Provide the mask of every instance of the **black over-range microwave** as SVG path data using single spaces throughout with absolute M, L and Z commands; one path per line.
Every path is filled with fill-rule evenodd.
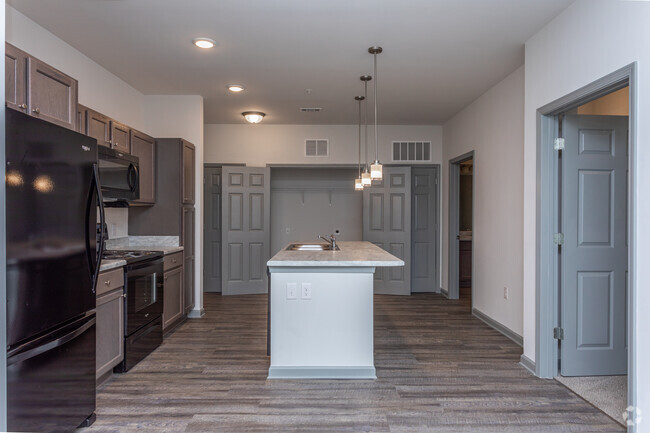
M 128 202 L 139 199 L 139 161 L 138 157 L 121 152 L 102 146 L 98 146 L 98 155 L 99 175 L 102 193 L 104 201 L 109 202 L 113 201 Z

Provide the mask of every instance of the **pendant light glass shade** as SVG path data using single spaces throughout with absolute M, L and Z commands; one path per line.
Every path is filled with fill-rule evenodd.
M 372 184 L 371 173 L 367 171 L 367 168 L 365 168 L 363 174 L 362 172 L 361 180 L 364 187 L 366 186 L 370 186 Z
M 382 180 L 383 176 L 383 167 L 381 163 L 377 160 L 372 164 L 371 165 L 371 169 L 370 176 L 372 180 Z
M 377 54 L 379 54 L 384 50 L 378 46 L 373 46 L 368 49 L 369 53 L 373 54 L 374 64 L 374 81 L 373 79 L 374 87 L 374 122 L 375 144 L 375 160 L 371 167 L 370 175 L 372 180 L 382 180 L 383 176 L 383 169 L 382 165 L 379 161 L 378 154 L 378 129 L 377 106 Z
M 359 191 L 364 189 L 364 184 L 363 186 L 362 180 L 361 178 L 357 178 L 356 180 L 355 178 L 355 190 Z

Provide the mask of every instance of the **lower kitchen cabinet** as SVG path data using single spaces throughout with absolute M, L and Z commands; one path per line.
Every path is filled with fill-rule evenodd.
M 459 243 L 459 287 L 466 288 L 471 287 L 472 277 L 472 240 L 461 240 Z
M 96 300 L 96 377 L 99 378 L 107 373 L 112 371 L 114 366 L 118 364 L 123 360 L 124 354 L 124 298 L 123 281 L 120 287 L 98 296 Z M 100 282 L 103 277 L 100 273 Z
M 164 272 L 164 296 L 163 319 L 163 331 L 175 323 L 184 316 L 183 301 L 183 266 Z

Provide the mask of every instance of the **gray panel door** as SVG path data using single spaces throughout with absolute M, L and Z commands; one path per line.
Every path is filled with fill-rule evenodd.
M 221 292 L 221 261 L 222 239 L 221 231 L 222 227 L 221 216 L 222 218 L 221 207 L 222 203 L 221 194 L 222 167 L 205 167 L 204 172 L 204 203 L 206 211 L 204 218 L 204 254 L 205 260 L 204 265 L 203 286 L 205 292 Z
M 565 237 L 561 252 L 562 321 L 565 337 L 561 344 L 561 374 L 565 376 L 606 375 L 625 374 L 627 369 L 626 324 L 627 256 L 627 142 L 628 118 L 613 116 L 566 116 L 563 124 L 566 146 L 562 154 L 562 227 Z
M 439 292 L 438 279 L 439 260 L 438 255 L 438 217 L 439 213 L 438 204 L 438 167 L 427 167 L 423 168 L 413 167 L 412 171 L 411 234 L 412 249 L 411 260 L 411 286 L 412 292 Z
M 267 293 L 267 280 L 266 263 L 270 257 L 270 168 L 238 167 L 223 167 L 222 172 L 222 240 L 222 295 Z
M 405 262 L 405 266 L 401 267 L 376 268 L 374 279 L 375 294 L 411 295 L 411 172 L 410 167 L 384 167 L 384 176 L 382 180 L 363 190 L 363 236 L 364 240 L 374 243 Z

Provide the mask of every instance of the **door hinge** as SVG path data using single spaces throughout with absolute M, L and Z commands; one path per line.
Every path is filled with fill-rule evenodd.
M 564 241 L 564 237 L 563 233 L 555 233 L 553 237 L 553 241 L 555 245 L 559 245 L 559 246 L 563 245 Z
M 554 143 L 554 150 L 564 150 L 565 148 L 565 139 L 563 138 L 555 138 Z
M 554 339 L 559 340 L 561 340 L 560 341 L 564 339 L 564 332 L 563 328 L 559 327 L 555 327 L 553 333 Z

